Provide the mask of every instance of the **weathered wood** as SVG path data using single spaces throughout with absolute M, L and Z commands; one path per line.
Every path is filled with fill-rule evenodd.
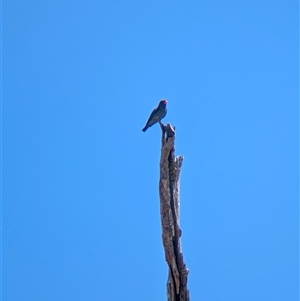
M 165 125 L 161 124 L 162 134 L 162 145 L 160 163 L 160 176 L 159 185 L 160 207 L 162 230 L 162 238 L 165 254 L 165 258 L 169 267 L 169 273 L 167 283 L 167 291 L 168 301 L 189 301 L 189 292 L 187 288 L 187 277 L 189 272 L 185 265 L 182 252 L 180 239 L 182 232 L 179 226 L 180 192 L 180 188 L 179 183 L 181 167 L 183 162 L 183 156 L 179 156 L 175 157 L 175 129 L 169 124 Z

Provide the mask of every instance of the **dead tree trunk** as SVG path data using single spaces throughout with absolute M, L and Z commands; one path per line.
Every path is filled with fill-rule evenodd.
M 180 191 L 179 182 L 181 168 L 183 160 L 183 156 L 179 156 L 175 157 L 175 148 L 174 144 L 175 138 L 175 129 L 170 124 L 164 125 L 161 124 L 162 132 L 162 144 L 160 164 L 160 178 L 159 183 L 160 209 L 162 229 L 162 238 L 165 254 L 166 261 L 168 265 L 169 269 L 167 284 L 167 291 L 168 301 L 189 301 L 189 292 L 187 288 L 187 277 L 189 272 L 184 262 L 181 246 L 180 239 L 182 232 L 179 226 L 179 210 L 180 202 L 179 195 Z

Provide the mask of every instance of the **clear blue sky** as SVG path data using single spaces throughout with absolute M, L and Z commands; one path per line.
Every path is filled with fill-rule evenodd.
M 181 176 L 181 217 L 183 251 L 189 274 L 190 300 L 209 301 L 297 301 L 299 297 L 299 86 L 299 1 L 113 1 L 11 1 L 3 1 L 2 118 L 3 171 L 2 216 L 2 301 L 99 301 L 166 300 L 167 267 L 162 249 L 158 191 L 160 140 L 161 136 L 159 126 L 153 126 L 144 134 L 141 130 L 151 111 L 163 97 L 168 100 L 168 113 L 164 120 L 176 126 L 176 154 L 185 156 Z

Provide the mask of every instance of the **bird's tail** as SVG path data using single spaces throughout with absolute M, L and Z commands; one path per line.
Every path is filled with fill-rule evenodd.
M 144 132 L 149 128 L 146 126 L 141 130 Z

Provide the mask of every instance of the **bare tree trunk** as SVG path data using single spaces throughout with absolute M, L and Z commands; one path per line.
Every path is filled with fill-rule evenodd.
M 179 195 L 180 191 L 179 184 L 180 173 L 183 160 L 183 156 L 179 156 L 175 157 L 175 148 L 174 144 L 175 138 L 175 131 L 170 124 L 165 125 L 161 124 L 162 132 L 162 144 L 160 164 L 160 176 L 159 185 L 160 207 L 162 230 L 162 238 L 165 254 L 166 261 L 169 267 L 169 273 L 167 283 L 167 289 L 168 301 L 189 301 L 189 292 L 187 288 L 187 278 L 189 271 L 186 267 L 181 249 L 180 239 L 182 232 L 179 226 L 179 210 L 180 202 Z

